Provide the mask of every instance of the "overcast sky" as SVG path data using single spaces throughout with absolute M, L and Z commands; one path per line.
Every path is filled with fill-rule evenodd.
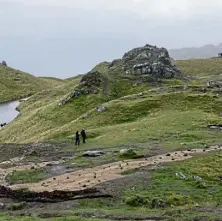
M 177 48 L 189 46 L 200 46 L 206 44 L 219 44 L 222 40 L 222 0 L 0 0 L 0 60 L 6 60 L 10 66 L 23 70 L 38 76 L 55 76 L 63 78 L 72 76 L 89 71 L 96 64 L 105 60 L 110 61 L 123 55 L 126 51 L 138 46 L 142 46 L 146 44 L 151 44 L 168 48 Z

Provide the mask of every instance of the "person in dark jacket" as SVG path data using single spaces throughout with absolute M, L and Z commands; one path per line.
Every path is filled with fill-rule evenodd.
M 81 132 L 82 140 L 83 138 L 83 143 L 86 143 L 85 139 L 86 141 L 86 132 L 84 128 Z
M 76 132 L 75 141 L 75 145 L 80 145 L 80 136 L 79 131 Z

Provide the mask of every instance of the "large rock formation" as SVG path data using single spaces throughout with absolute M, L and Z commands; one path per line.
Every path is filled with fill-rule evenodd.
M 1 63 L 0 61 L 0 65 L 4 66 L 8 66 L 7 65 L 6 61 L 2 61 Z
M 97 94 L 102 90 L 107 92 L 109 81 L 115 74 L 120 76 L 125 75 L 139 75 L 141 79 L 147 81 L 150 75 L 156 81 L 157 79 L 178 78 L 183 78 L 184 76 L 178 68 L 174 65 L 173 61 L 170 57 L 168 51 L 164 48 L 157 48 L 156 46 L 146 45 L 143 47 L 136 48 L 126 53 L 125 54 L 122 59 L 117 59 L 110 63 L 104 62 L 97 66 L 90 72 L 83 76 L 83 77 L 79 84 L 67 97 L 60 101 L 59 106 L 63 105 L 69 102 L 73 98 L 77 98 L 82 95 L 93 94 Z
M 100 72 L 89 72 L 88 74 L 84 75 L 80 82 L 80 86 L 81 85 L 88 88 L 101 87 L 103 83 L 103 80 L 104 78 Z
M 79 84 L 67 97 L 63 99 L 59 102 L 59 106 L 65 105 L 66 104 L 70 102 L 72 98 L 77 98 L 81 96 L 82 95 L 94 94 L 98 94 L 99 92 L 99 90 L 102 86 L 104 81 L 104 77 L 101 73 L 92 71 L 92 72 L 87 73 L 81 80 Z
M 168 51 L 164 48 L 157 48 L 156 46 L 146 45 L 144 47 L 136 48 L 128 52 L 123 56 L 122 61 L 126 74 L 152 75 L 158 78 L 180 78 L 182 75 L 181 71 L 174 65 L 173 61 L 174 60 L 170 58 Z

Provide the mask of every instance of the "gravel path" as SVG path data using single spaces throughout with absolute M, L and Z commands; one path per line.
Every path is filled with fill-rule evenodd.
M 206 149 L 194 149 L 183 151 L 177 151 L 162 155 L 158 155 L 153 157 L 136 160 L 128 160 L 116 162 L 104 165 L 91 168 L 84 169 L 74 172 L 70 173 L 66 173 L 40 182 L 39 183 L 25 184 L 12 185 L 11 188 L 15 189 L 24 188 L 28 188 L 33 191 L 40 192 L 44 191 L 65 190 L 74 191 L 93 187 L 104 182 L 110 181 L 116 179 L 122 178 L 124 176 L 120 174 L 131 169 L 135 169 L 143 167 L 150 166 L 162 163 L 181 161 L 187 160 L 193 157 L 192 155 L 200 153 L 206 153 L 214 151 L 222 150 L 222 146 L 212 146 Z M 0 171 L 0 173 L 6 174 L 12 171 L 17 168 L 12 168 Z M 32 167 L 30 166 L 26 166 L 28 167 L 18 169 L 27 169 Z M 44 167 L 44 163 L 38 166 Z

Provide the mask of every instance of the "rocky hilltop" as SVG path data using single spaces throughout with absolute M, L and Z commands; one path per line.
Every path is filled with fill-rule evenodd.
M 38 78 L 0 65 L 0 99 L 3 91 L 4 99 L 10 92 L 13 97 L 32 93 L 30 98 L 19 105 L 20 114 L 15 120 L 0 129 L 0 221 L 7 220 L 27 221 L 33 219 L 40 221 L 45 219 L 61 221 L 70 220 L 88 221 L 105 220 L 142 220 L 221 221 L 222 209 L 222 67 L 221 58 L 181 61 L 176 62 L 181 71 L 174 64 L 166 49 L 147 46 L 127 52 L 121 59 L 110 62 L 104 62 L 97 65 L 87 74 L 63 80 L 47 78 Z M 85 145 L 82 138 L 79 147 L 75 145 L 75 132 L 85 128 L 88 135 Z M 65 105 L 57 106 L 62 98 Z M 190 75 L 188 81 L 182 79 Z
M 181 72 L 176 66 L 173 62 L 173 59 L 171 59 L 167 50 L 167 49 L 163 48 L 159 48 L 155 46 L 152 46 L 147 44 L 143 47 L 136 48 L 128 52 L 123 56 L 122 61 L 126 74 L 150 74 L 156 76 L 154 77 L 163 78 L 178 78 L 182 76 Z
M 162 79 L 170 79 L 175 78 L 180 79 L 184 79 L 185 75 L 183 75 L 179 68 L 177 68 L 172 59 L 169 55 L 167 49 L 149 45 L 148 44 L 143 47 L 136 48 L 124 54 L 123 59 L 117 59 L 111 62 L 104 62 L 98 65 L 88 73 L 84 75 L 78 86 L 65 98 L 60 101 L 59 106 L 63 105 L 69 102 L 72 98 L 76 98 L 82 95 L 93 94 L 97 94 L 101 91 L 107 90 L 107 89 L 113 81 L 113 78 L 119 78 L 119 80 L 124 77 L 128 76 L 129 78 L 133 77 L 134 82 L 135 80 L 142 81 L 148 83 L 150 77 L 156 81 Z

